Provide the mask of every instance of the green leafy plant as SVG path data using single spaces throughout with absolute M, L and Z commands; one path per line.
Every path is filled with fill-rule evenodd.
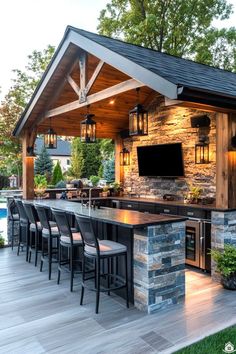
M 46 176 L 42 175 L 37 175 L 34 177 L 34 181 L 35 189 L 34 188 L 35 193 L 38 197 L 42 197 L 44 194 L 47 187 L 47 181 Z
M 99 176 L 96 176 L 92 175 L 91 177 L 90 175 L 90 180 L 93 186 L 97 186 L 100 179 Z
M 111 185 L 115 193 L 116 191 L 116 193 L 119 192 L 121 189 L 121 184 L 117 182 L 113 182 Z
M 5 241 L 2 235 L 0 235 L 0 248 L 3 248 L 5 243 Z
M 223 277 L 236 276 L 236 248 L 235 246 L 226 244 L 223 251 L 215 250 L 211 249 L 210 253 L 213 259 L 216 263 L 217 270 Z
M 106 184 L 103 188 L 103 192 L 108 192 L 109 190 L 109 186 L 107 185 Z
M 57 183 L 63 181 L 64 179 L 60 163 L 59 162 L 58 160 L 55 166 L 54 166 L 52 178 L 52 184 L 56 185 L 57 187 Z
M 62 180 L 60 181 L 57 183 L 56 183 L 55 187 L 58 188 L 66 188 L 66 182 Z

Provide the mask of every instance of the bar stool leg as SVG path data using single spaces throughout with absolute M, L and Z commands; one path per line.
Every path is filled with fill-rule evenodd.
M 13 251 L 14 243 L 14 222 L 12 219 L 12 223 L 11 227 L 12 225 L 11 230 L 11 247 Z
M 61 283 L 60 282 L 60 275 L 61 271 L 60 273 L 61 259 L 61 246 L 59 243 L 58 256 L 59 256 L 58 263 L 58 271 L 57 284 Z
M 110 281 L 111 267 L 111 260 L 108 256 L 107 261 L 107 268 L 108 278 L 107 287 L 110 288 Z M 110 291 L 108 291 L 108 295 L 110 296 Z
M 96 291 L 96 314 L 98 314 L 99 307 L 100 291 L 100 259 L 98 258 L 96 258 L 96 286 L 97 284 Z
M 35 234 L 35 267 L 37 266 L 38 254 L 38 248 L 39 238 L 38 231 L 35 231 L 34 236 Z
M 42 272 L 43 266 L 44 252 L 44 237 L 42 237 L 42 252 L 40 266 L 40 272 Z
M 70 290 L 72 293 L 73 289 L 73 279 L 74 275 L 73 262 L 73 249 L 71 246 L 70 251 Z
M 83 285 L 85 277 L 85 257 L 83 254 L 82 259 L 82 279 L 81 294 L 80 301 L 80 305 L 83 305 L 84 289 L 84 285 Z
M 49 280 L 51 280 L 51 276 L 52 262 L 52 239 L 49 235 L 48 244 L 48 254 L 49 270 Z
M 22 227 L 23 226 L 19 225 L 19 236 L 18 243 L 17 256 L 19 256 L 20 246 L 20 244 L 22 236 Z
M 129 300 L 128 285 L 128 275 L 127 260 L 127 252 L 125 255 L 125 273 L 126 289 L 126 305 L 128 309 L 129 307 Z

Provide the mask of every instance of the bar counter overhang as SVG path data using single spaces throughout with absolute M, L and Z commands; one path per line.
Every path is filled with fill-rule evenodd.
M 54 208 L 62 210 L 72 215 L 76 213 L 82 215 L 90 217 L 94 222 L 101 223 L 109 228 L 106 236 L 108 239 L 115 236 L 115 240 L 126 244 L 128 249 L 129 281 L 130 293 L 135 307 L 148 313 L 154 312 L 161 308 L 177 303 L 184 297 L 185 291 L 185 218 L 161 215 L 146 214 L 135 211 L 123 210 L 108 208 L 104 208 L 93 210 L 87 208 L 78 203 L 74 203 L 63 200 L 30 200 L 34 205 L 39 204 L 49 208 Z

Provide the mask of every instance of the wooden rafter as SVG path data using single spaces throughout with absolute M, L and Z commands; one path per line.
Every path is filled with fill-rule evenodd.
M 80 76 L 80 94 L 79 101 L 80 103 L 84 103 L 86 100 L 86 93 L 87 75 L 87 53 L 84 51 L 82 51 L 79 58 Z
M 86 102 L 81 103 L 80 100 L 77 100 L 72 102 L 53 109 L 46 112 L 45 117 L 46 118 L 52 117 L 61 114 L 77 109 L 81 108 L 85 106 L 114 96 L 133 89 L 140 87 L 145 86 L 144 84 L 134 79 L 130 79 L 128 80 L 108 88 L 101 91 L 88 96 L 87 95 Z

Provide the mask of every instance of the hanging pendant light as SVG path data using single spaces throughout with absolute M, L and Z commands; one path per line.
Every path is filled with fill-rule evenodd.
M 126 166 L 130 165 L 130 154 L 129 150 L 124 147 L 120 153 L 120 166 Z
M 129 135 L 132 136 L 148 135 L 148 111 L 144 109 L 142 105 L 139 102 L 139 94 L 140 88 L 136 88 L 137 98 L 137 103 L 135 107 L 129 113 Z
M 87 106 L 87 113 L 85 116 L 85 120 L 81 121 L 80 126 L 81 124 L 81 142 L 90 143 L 94 143 L 96 140 L 96 122 L 92 119 L 94 116 L 94 114 L 89 114 L 89 106 Z
M 56 149 L 57 147 L 57 135 L 55 131 L 51 128 L 51 117 L 50 119 L 50 127 L 47 132 L 44 136 L 44 147 L 48 149 Z

